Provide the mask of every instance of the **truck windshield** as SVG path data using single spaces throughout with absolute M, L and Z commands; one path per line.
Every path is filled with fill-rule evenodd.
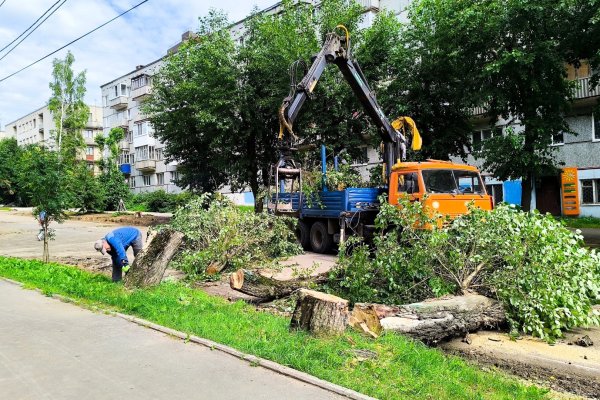
M 470 194 L 485 194 L 481 180 L 478 173 L 470 171 L 458 170 L 451 170 L 423 170 L 422 174 L 425 185 L 426 192 L 431 193 Z

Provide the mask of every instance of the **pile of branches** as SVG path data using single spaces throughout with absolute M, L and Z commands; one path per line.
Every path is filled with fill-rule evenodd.
M 298 244 L 294 232 L 295 220 L 289 218 L 275 217 L 265 213 L 257 214 L 240 209 L 229 200 L 217 194 L 211 195 L 205 194 L 181 207 L 175 213 L 170 224 L 171 228 L 185 235 L 183 249 L 174 262 L 175 266 L 190 275 L 194 275 L 199 278 L 216 276 L 223 271 L 241 268 L 251 269 L 262 266 L 278 258 L 299 254 L 303 251 Z
M 448 295 L 480 294 L 499 301 L 505 311 L 507 321 L 515 333 L 519 331 L 551 341 L 561 336 L 563 331 L 578 326 L 598 325 L 600 318 L 592 305 L 600 299 L 600 254 L 584 247 L 580 232 L 571 232 L 550 215 L 542 215 L 537 212 L 523 212 L 511 206 L 501 204 L 495 210 L 488 212 L 472 207 L 468 214 L 452 220 L 443 220 L 422 207 L 421 203 L 404 202 L 399 208 L 382 202 L 383 206 L 377 220 L 378 227 L 382 233 L 375 240 L 375 250 L 360 243 L 348 242 L 353 252 L 341 251 L 339 266 L 333 273 L 328 284 L 329 290 L 355 303 L 403 304 Z

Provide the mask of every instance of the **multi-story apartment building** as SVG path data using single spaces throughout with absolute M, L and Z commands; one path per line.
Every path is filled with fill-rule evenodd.
M 41 144 L 51 149 L 56 149 L 55 131 L 56 131 L 51 111 L 45 106 L 5 125 L 6 133 L 9 137 L 14 137 L 19 145 L 36 144 Z M 82 135 L 86 144 L 86 148 L 82 157 L 88 162 L 88 167 L 96 173 L 98 172 L 97 162 L 102 159 L 102 155 L 98 149 L 95 140 L 96 135 L 102 132 L 102 108 L 95 106 L 89 106 L 89 116 L 85 127 L 82 131 Z
M 104 120 L 103 124 L 106 137 L 112 128 L 121 127 L 125 132 L 125 138 L 119 145 L 120 152 L 119 161 L 120 169 L 125 175 L 133 192 L 151 191 L 161 189 L 170 192 L 178 192 L 182 190 L 172 182 L 177 179 L 177 168 L 175 163 L 168 163 L 164 160 L 163 153 L 164 145 L 153 136 L 153 128 L 141 111 L 140 105 L 144 98 L 151 93 L 151 83 L 152 77 L 162 64 L 163 58 L 146 65 L 140 65 L 134 70 L 101 86 L 104 111 Z M 189 36 L 184 35 L 184 41 Z

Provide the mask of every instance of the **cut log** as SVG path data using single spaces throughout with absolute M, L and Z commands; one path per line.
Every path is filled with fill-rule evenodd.
M 302 279 L 295 279 L 283 281 L 267 277 L 257 272 L 241 269 L 230 275 L 230 287 L 243 293 L 259 298 L 263 302 L 269 301 L 288 296 L 293 292 L 301 288 L 311 287 L 315 284 L 322 283 L 327 281 L 327 274 L 322 274 L 314 277 Z
M 125 276 L 124 281 L 126 287 L 144 287 L 160 283 L 162 279 L 168 264 L 179 248 L 184 236 L 182 233 L 165 229 L 148 238 L 149 239 L 136 257 L 127 275 Z
M 429 344 L 434 344 L 452 337 L 463 336 L 467 333 L 486 328 L 496 328 L 506 323 L 505 310 L 499 302 L 484 296 L 472 294 L 432 300 L 395 307 L 379 308 L 380 322 L 383 329 L 399 332 Z
M 345 330 L 348 323 L 348 301 L 339 297 L 307 289 L 300 289 L 298 301 L 290 323 L 290 328 L 306 330 L 317 336 L 329 336 L 342 334 Z

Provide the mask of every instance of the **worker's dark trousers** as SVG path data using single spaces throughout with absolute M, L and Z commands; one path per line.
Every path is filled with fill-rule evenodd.
M 131 244 L 132 250 L 133 248 L 134 258 L 140 252 L 143 246 L 142 234 L 140 233 L 138 236 Z M 112 282 L 118 282 L 122 280 L 122 266 L 118 265 L 113 265 L 112 272 Z M 125 251 L 128 251 L 129 246 L 125 247 Z

